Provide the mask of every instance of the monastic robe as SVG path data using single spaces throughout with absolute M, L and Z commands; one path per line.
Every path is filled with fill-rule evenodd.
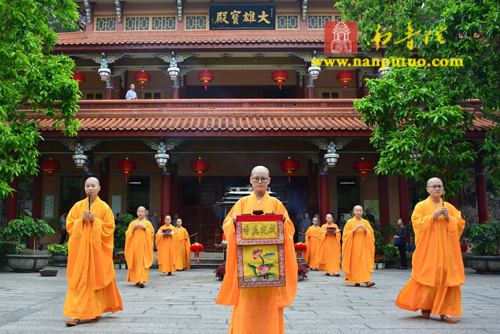
M 430 310 L 432 314 L 441 315 L 439 314 L 461 317 L 461 294 L 460 287 L 465 281 L 464 269 L 459 240 L 465 225 L 460 212 L 452 205 L 447 202 L 443 203 L 449 212 L 449 221 L 442 215 L 436 219 L 432 218 L 434 212 L 437 208 L 429 196 L 427 199 L 417 204 L 412 216 L 412 222 L 415 235 L 416 247 L 412 259 L 412 272 L 411 279 L 401 291 L 396 301 L 396 305 L 401 308 L 412 311 L 423 310 Z M 440 208 L 444 205 L 440 202 Z
M 66 222 L 66 229 L 69 235 L 67 272 L 68 288 L 63 313 L 65 317 L 80 319 L 93 319 L 105 312 L 116 312 L 124 309 L 115 281 L 115 272 L 112 258 L 115 223 L 113 213 L 108 205 L 98 197 L 91 205 L 91 210 L 94 214 L 94 223 L 89 220 L 82 221 L 83 212 L 89 209 L 89 197 L 76 203 L 68 214 Z
M 312 226 L 307 229 L 306 235 L 306 241 L 307 249 L 305 252 L 304 257 L 306 262 L 310 268 L 319 268 L 320 264 L 320 243 L 321 227 L 317 226 Z
M 175 228 L 178 240 L 178 248 L 175 266 L 177 270 L 190 269 L 191 250 L 190 249 L 191 245 L 189 237 L 189 234 L 184 227 L 179 228 L 177 227 Z
M 295 229 L 286 209 L 278 199 L 272 197 L 266 192 L 259 203 L 254 191 L 251 195 L 241 198 L 233 207 L 225 219 L 223 226 L 227 242 L 227 250 L 226 273 L 217 298 L 216 303 L 224 305 L 233 305 L 233 309 L 229 329 L 230 334 L 284 333 L 283 308 L 289 306 L 296 296 L 298 271 L 293 239 Z M 284 224 L 284 250 L 286 287 L 247 288 L 239 288 L 238 283 L 236 237 L 233 216 L 237 214 L 252 214 L 254 210 L 262 210 L 266 213 L 284 214 L 286 218 Z
M 153 242 L 154 238 L 154 228 L 150 222 L 144 218 L 141 222 L 147 229 L 140 227 L 133 232 L 133 228 L 140 220 L 135 220 L 130 223 L 127 232 L 126 230 L 125 256 L 128 268 L 127 281 L 132 282 L 147 282 L 149 277 L 149 269 L 153 263 L 154 255 L 154 246 Z
M 348 281 L 350 283 L 360 283 L 369 282 L 371 279 L 371 274 L 373 271 L 374 260 L 375 242 L 374 233 L 369 221 L 361 218 L 360 223 L 355 217 L 347 221 L 343 231 L 342 260 L 342 268 L 345 273 L 344 281 Z M 367 230 L 360 228 L 355 232 L 352 232 L 359 224 L 363 224 Z
M 159 272 L 171 272 L 176 271 L 175 265 L 175 261 L 177 257 L 178 247 L 177 228 L 171 224 L 167 225 L 164 225 L 159 228 L 156 235 L 157 255 L 157 259 L 159 266 Z M 170 236 L 166 236 L 162 234 L 162 230 L 169 228 L 175 233 Z
M 335 233 L 327 233 L 326 230 L 327 227 L 333 227 L 338 230 L 338 226 L 335 223 L 329 224 L 328 223 L 321 226 L 320 243 L 320 270 L 324 271 L 327 273 L 336 273 L 340 271 L 340 267 L 341 261 L 340 259 L 341 247 L 340 243 L 341 235 L 340 231 Z

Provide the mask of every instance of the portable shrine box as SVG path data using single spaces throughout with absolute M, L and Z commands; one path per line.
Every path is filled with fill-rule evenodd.
M 239 288 L 262 287 L 282 287 L 286 285 L 284 263 L 284 230 L 283 228 L 284 214 L 267 214 L 263 215 L 236 215 L 236 238 Z

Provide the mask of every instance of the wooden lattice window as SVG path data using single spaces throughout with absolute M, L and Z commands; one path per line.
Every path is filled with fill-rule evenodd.
M 154 31 L 163 30 L 176 30 L 176 16 L 129 16 L 125 18 L 125 22 L 124 29 L 127 31 L 141 31 L 156 30 Z
M 100 100 L 104 99 L 104 93 L 100 92 L 86 92 L 85 95 L 85 99 L 88 100 Z
M 96 17 L 95 20 L 95 31 L 115 31 L 116 29 L 116 17 Z
M 289 30 L 298 29 L 300 28 L 299 21 L 299 16 L 297 15 L 279 15 L 277 16 L 276 25 L 276 29 L 283 30 Z
M 336 90 L 330 90 L 328 91 L 321 91 L 320 94 L 320 98 L 323 99 L 337 99 L 341 97 L 341 92 Z
M 143 99 L 162 99 L 162 92 L 144 92 L 143 95 Z
M 308 15 L 307 18 L 308 29 L 319 29 L 323 30 L 325 26 L 325 22 L 333 21 L 332 20 L 332 15 Z
M 208 19 L 206 15 L 198 15 L 196 16 L 185 16 L 185 30 L 207 30 L 208 23 Z

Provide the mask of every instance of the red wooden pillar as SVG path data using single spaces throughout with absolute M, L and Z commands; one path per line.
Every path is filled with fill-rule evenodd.
M 111 69 L 111 75 L 109 79 L 109 87 L 108 84 L 105 88 L 105 98 L 106 100 L 110 100 L 113 99 L 113 83 L 114 77 L 112 76 L 114 71 L 113 65 L 111 63 L 109 66 L 108 64 L 110 71 Z M 106 84 L 108 83 L 107 81 Z
M 180 81 L 180 76 L 179 76 L 173 81 L 172 92 L 172 99 L 179 99 L 180 97 L 180 85 L 179 87 Z
M 169 211 L 171 211 L 170 203 L 171 185 L 171 176 L 169 172 L 163 172 L 161 176 L 161 220 L 163 223 L 164 217 L 167 215 L 171 215 L 173 218 L 173 214 Z
M 399 198 L 400 218 L 403 218 L 405 221 L 405 223 L 408 223 L 410 218 L 409 212 L 409 206 L 408 185 L 408 181 L 401 175 L 399 175 L 398 178 Z
M 11 220 L 16 219 L 17 215 L 17 199 L 18 181 L 18 177 L 14 177 L 13 181 L 9 183 L 9 186 L 14 189 L 14 190 L 9 197 L 8 195 L 7 212 L 7 226 Z
M 364 82 L 361 82 L 361 86 L 360 83 L 360 70 L 358 70 L 355 72 L 356 80 L 356 98 L 358 98 L 359 99 L 364 97 Z
M 297 71 L 296 76 L 297 76 L 296 81 L 296 97 L 299 98 L 305 98 L 304 83 L 301 87 L 300 83 L 301 73 L 300 75 Z M 302 79 L 305 83 L 306 78 L 304 75 L 302 78 Z
M 328 173 L 322 172 L 319 173 L 319 174 L 320 208 L 320 218 L 321 224 L 323 224 L 327 221 L 325 220 L 326 214 L 330 213 L 329 206 L 329 180 Z
M 389 184 L 387 175 L 378 175 L 379 187 L 379 211 L 380 227 L 382 228 L 386 225 L 390 223 L 389 206 Z
M 315 89 L 314 85 L 313 80 L 310 75 L 307 75 L 306 78 L 308 79 L 306 79 L 308 83 L 307 88 L 307 98 L 310 99 L 314 99 L 315 97 Z

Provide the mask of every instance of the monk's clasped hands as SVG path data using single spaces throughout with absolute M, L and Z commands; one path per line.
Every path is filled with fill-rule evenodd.
M 94 222 L 94 213 L 91 211 L 84 211 L 82 218 L 82 221 L 86 221 L 87 219 L 91 221 L 92 222 Z

